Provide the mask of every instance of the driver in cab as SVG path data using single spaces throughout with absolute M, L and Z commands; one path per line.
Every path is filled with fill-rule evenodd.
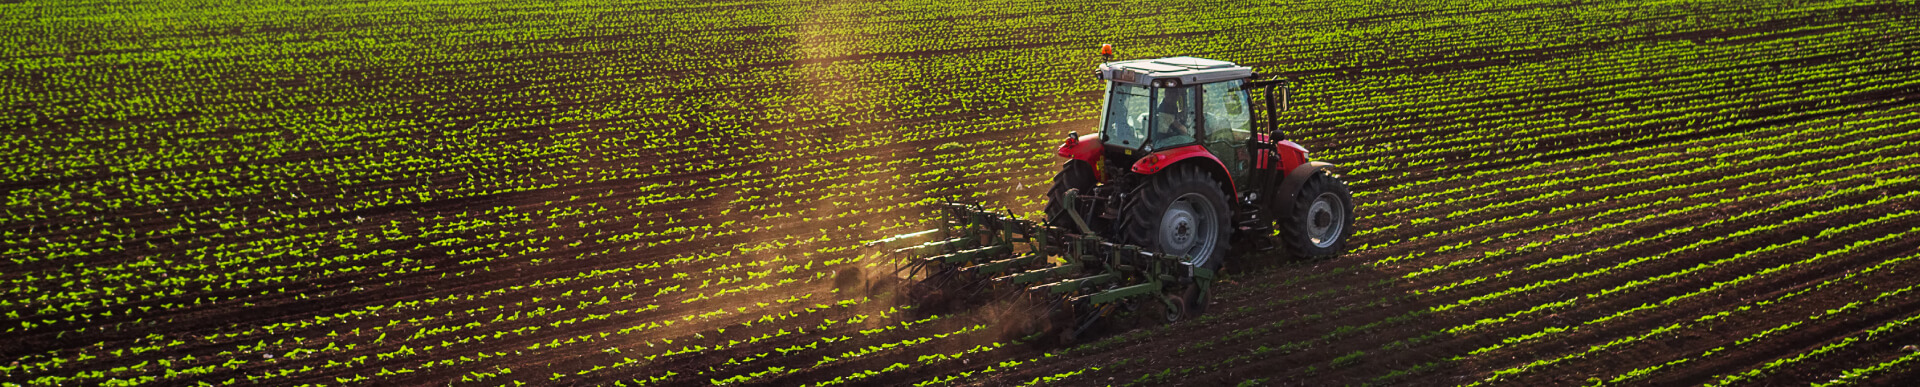
M 1176 145 L 1194 142 L 1195 110 L 1192 105 L 1193 97 L 1190 90 L 1194 87 L 1176 87 L 1162 90 L 1158 106 L 1154 108 L 1154 131 L 1152 135 L 1156 148 L 1166 145 Z

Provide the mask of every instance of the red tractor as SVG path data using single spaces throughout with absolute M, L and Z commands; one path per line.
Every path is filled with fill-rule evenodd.
M 1133 310 L 1140 301 L 1163 306 L 1168 322 L 1203 312 L 1209 298 L 1211 284 L 1233 248 L 1267 250 L 1279 247 L 1299 259 L 1342 255 L 1354 230 L 1349 186 L 1328 170 L 1333 164 L 1309 161 L 1307 149 L 1286 139 L 1275 118 L 1289 93 L 1285 80 L 1268 80 L 1251 69 L 1222 61 L 1186 57 L 1106 62 L 1095 75 L 1107 83 L 1098 134 L 1070 133 L 1057 153 L 1067 159 L 1049 191 L 1044 222 L 1028 221 L 970 204 L 946 203 L 947 216 L 940 228 L 878 240 L 908 255 L 900 269 L 924 288 L 943 289 L 981 289 L 981 283 L 1012 285 L 1047 299 L 1057 323 L 1068 340 L 1117 308 Z M 1250 90 L 1265 90 L 1267 133 L 1257 133 Z M 914 245 L 930 236 L 940 239 Z
M 1108 83 L 1098 134 L 1070 134 L 1057 153 L 1068 160 L 1055 178 L 1046 212 L 1049 225 L 1074 228 L 1073 214 L 1090 214 L 1083 230 L 1148 250 L 1193 256 L 1193 265 L 1218 270 L 1233 244 L 1265 249 L 1275 246 L 1270 235 L 1277 231 L 1278 242 L 1290 255 L 1309 259 L 1344 254 L 1346 240 L 1354 232 L 1350 188 L 1326 169 L 1334 164 L 1309 161 L 1307 149 L 1286 139 L 1275 118 L 1275 94 L 1286 97 L 1285 80 L 1264 80 L 1251 69 L 1228 62 L 1189 57 L 1106 62 L 1096 75 Z M 1268 133 L 1256 133 L 1249 90 L 1266 89 Z M 1069 213 L 1062 197 L 1077 193 L 1075 211 Z

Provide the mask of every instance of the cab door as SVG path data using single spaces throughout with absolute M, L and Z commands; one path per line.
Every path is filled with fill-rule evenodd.
M 1246 147 L 1251 132 L 1253 121 L 1248 93 L 1244 89 L 1245 80 L 1232 80 L 1201 85 L 1201 125 L 1204 131 L 1206 149 L 1224 163 L 1237 182 L 1250 168 L 1250 156 Z

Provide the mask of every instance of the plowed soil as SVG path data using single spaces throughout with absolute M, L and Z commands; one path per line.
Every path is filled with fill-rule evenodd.
M 0 44 L 9 135 L 0 262 L 0 385 L 1304 385 L 1913 385 L 1920 349 L 1920 113 L 1920 5 L 1867 1 L 1204 2 L 1166 3 L 845 1 L 718 4 L 422 4 L 390 1 L 237 9 L 73 2 L 0 3 L 0 15 L 23 34 Z M 1101 86 L 1087 75 L 1100 43 L 1116 43 L 1124 59 L 1186 55 L 1228 60 L 1297 82 L 1279 127 L 1353 185 L 1357 233 L 1342 257 L 1304 261 L 1275 252 L 1235 251 L 1206 315 L 1164 324 L 1150 302 L 1111 315 L 1070 344 L 1042 335 L 1044 307 L 1000 290 L 940 289 L 901 278 L 888 254 L 863 243 L 931 227 L 934 203 L 955 199 L 1037 217 L 1065 133 L 1097 131 Z

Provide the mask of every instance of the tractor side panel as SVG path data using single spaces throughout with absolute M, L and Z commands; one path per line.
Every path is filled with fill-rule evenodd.
M 1284 141 L 1272 142 L 1266 133 L 1256 133 L 1254 140 L 1256 144 L 1253 163 L 1256 169 L 1290 171 L 1308 161 L 1308 151 L 1303 147 L 1291 141 Z
M 1278 165 L 1274 165 L 1275 169 L 1283 171 L 1291 171 L 1299 166 L 1308 162 L 1308 151 L 1303 147 L 1291 141 L 1281 141 L 1276 143 L 1275 148 L 1278 154 Z
M 1203 146 L 1198 144 L 1157 151 L 1150 155 L 1141 158 L 1132 165 L 1131 170 L 1136 173 L 1144 175 L 1151 175 L 1176 164 L 1193 159 L 1205 159 L 1203 160 L 1191 160 L 1202 164 L 1225 180 L 1223 186 L 1229 198 L 1237 197 L 1236 186 L 1225 165 Z
M 1076 138 L 1070 138 L 1058 148 L 1057 152 L 1059 156 L 1067 159 L 1084 161 L 1094 167 L 1096 179 L 1103 182 L 1106 180 L 1100 162 L 1104 145 L 1097 133 L 1080 136 Z

